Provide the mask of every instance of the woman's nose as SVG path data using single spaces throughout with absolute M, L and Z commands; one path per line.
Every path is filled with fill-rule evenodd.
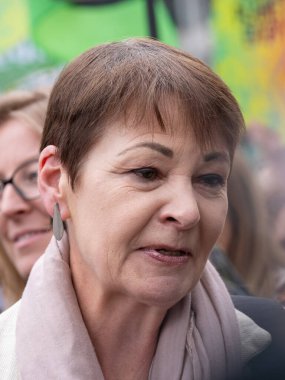
M 161 210 L 160 216 L 160 220 L 164 223 L 172 224 L 178 228 L 182 230 L 190 229 L 196 225 L 200 220 L 200 212 L 195 194 L 191 184 L 187 183 L 179 186 L 172 187 L 169 192 L 169 196 L 167 202 Z
M 13 186 L 10 184 L 8 184 L 3 191 L 0 201 L 0 211 L 3 215 L 10 216 L 17 214 L 22 213 L 28 210 L 30 206 L 28 202 L 23 199 L 22 198 L 15 190 Z

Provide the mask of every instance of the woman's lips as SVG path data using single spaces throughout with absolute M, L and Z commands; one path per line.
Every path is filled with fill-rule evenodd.
M 48 233 L 50 233 L 51 229 L 50 228 L 48 229 L 42 229 L 38 230 L 26 231 L 22 233 L 17 234 L 13 240 L 15 247 L 20 248 L 24 248 L 29 245 L 32 244 L 40 239 L 45 235 Z
M 147 255 L 151 258 L 163 263 L 168 264 L 175 265 L 184 264 L 188 262 L 191 256 L 191 254 L 189 251 L 182 249 L 162 248 L 142 247 L 144 248 L 140 248 L 140 251 Z

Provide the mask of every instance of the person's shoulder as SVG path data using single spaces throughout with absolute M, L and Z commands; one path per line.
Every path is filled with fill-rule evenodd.
M 242 296 L 232 296 L 232 298 L 235 308 L 243 313 L 253 320 L 257 325 L 268 332 L 271 336 L 271 343 L 260 353 L 252 358 L 248 365 L 252 374 L 249 378 L 252 379 L 264 379 L 285 380 L 285 312 L 285 311 L 282 305 L 278 302 L 274 300 L 260 297 Z
M 253 296 L 233 295 L 231 297 L 235 307 L 239 310 L 247 314 L 251 317 L 257 318 L 259 320 L 263 323 L 274 318 L 284 318 L 284 308 L 281 303 L 273 299 Z M 265 314 L 262 313 L 260 314 L 261 311 L 265 313 Z
M 16 354 L 15 350 L 16 334 L 16 324 L 18 312 L 20 301 L 18 302 L 5 311 L 0 315 L 0 367 L 1 379 L 6 380 L 14 380 L 18 378 L 16 364 Z

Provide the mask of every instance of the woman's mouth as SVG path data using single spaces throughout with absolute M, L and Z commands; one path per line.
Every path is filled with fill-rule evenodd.
M 156 251 L 164 255 L 169 256 L 177 256 L 175 257 L 182 256 L 187 256 L 188 254 L 188 253 L 182 250 L 175 250 L 161 249 L 157 249 Z
M 190 251 L 184 249 L 164 248 L 144 247 L 140 249 L 140 250 L 151 258 L 163 263 L 174 265 L 187 263 L 191 256 L 191 255 Z
M 21 234 L 15 237 L 14 242 L 19 242 L 23 240 L 29 239 L 31 237 L 35 235 L 42 234 L 50 231 L 50 229 L 41 229 L 43 230 L 32 231 Z
M 45 235 L 50 233 L 51 229 L 49 228 L 44 228 L 42 229 L 26 231 L 19 233 L 13 238 L 13 242 L 17 248 L 24 248 L 35 242 L 36 242 L 40 239 L 42 239 Z

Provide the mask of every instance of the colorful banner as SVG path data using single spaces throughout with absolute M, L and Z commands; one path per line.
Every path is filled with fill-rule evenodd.
M 97 44 L 105 42 L 123 39 L 133 36 L 147 36 L 149 32 L 148 25 L 147 4 L 145 0 L 124 0 L 102 5 L 75 5 L 70 2 L 61 0 L 0 0 L 0 92 L 15 87 L 33 87 L 50 83 L 64 64 L 85 50 Z M 177 45 L 177 35 L 175 27 L 163 0 L 156 0 L 155 5 L 158 33 L 161 40 L 173 45 Z
M 214 46 L 213 67 L 224 79 L 240 102 L 247 124 L 261 124 L 275 129 L 285 135 L 285 0 L 213 0 L 211 23 L 214 39 Z

